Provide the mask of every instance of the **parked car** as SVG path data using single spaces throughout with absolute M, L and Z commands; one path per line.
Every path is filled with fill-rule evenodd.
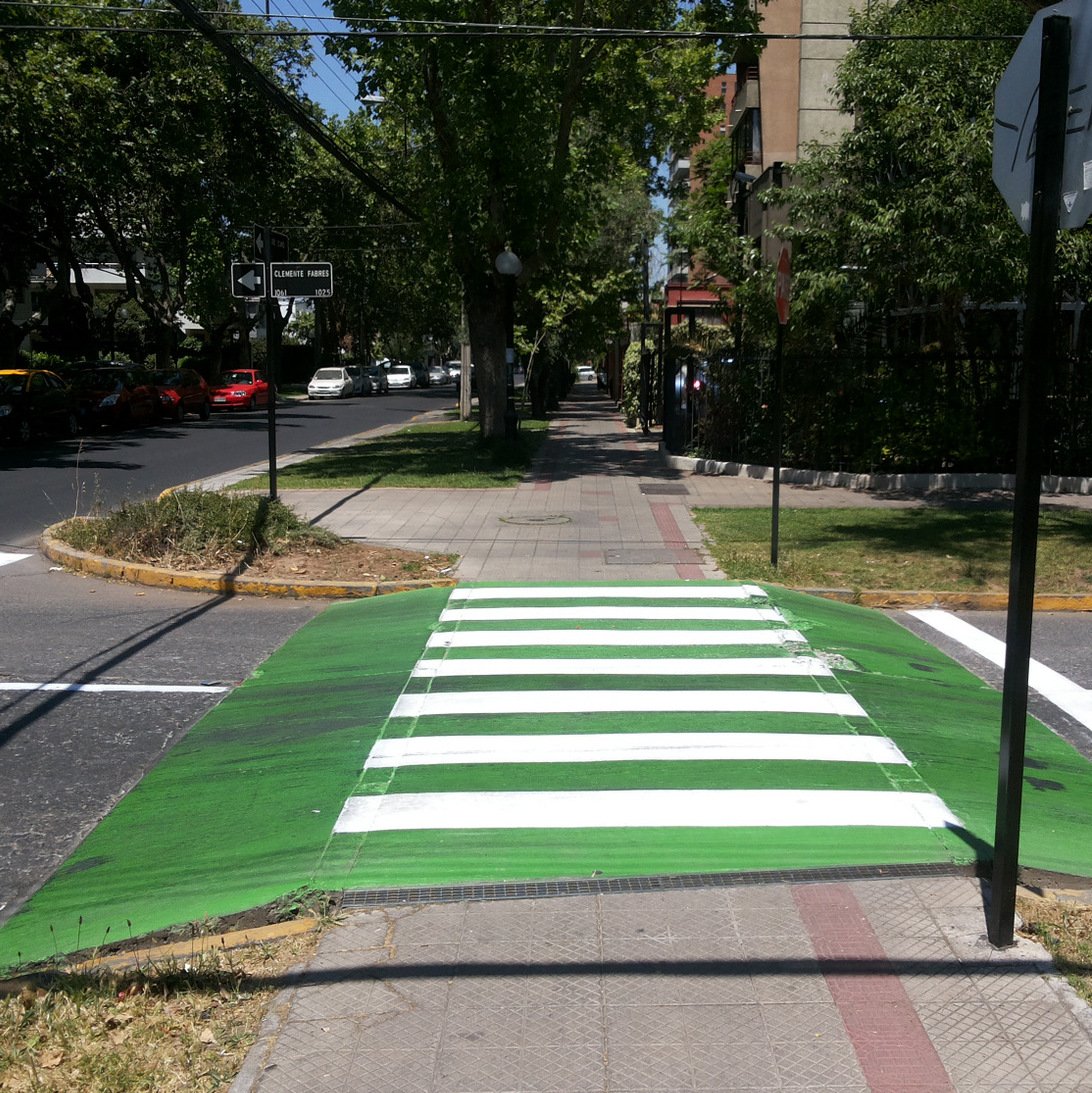
M 257 369 L 236 369 L 223 373 L 220 385 L 213 388 L 211 392 L 213 409 L 253 409 L 258 406 L 267 406 L 271 396 L 271 389 L 263 373 Z
M 366 370 L 359 365 L 355 364 L 345 364 L 345 369 L 353 383 L 353 395 L 369 395 L 373 393 L 371 380 Z
M 435 363 L 429 366 L 428 375 L 430 385 L 446 385 L 453 381 L 446 367 L 440 363 Z
M 429 372 L 427 367 L 421 362 L 411 362 L 409 366 L 412 370 L 416 380 L 416 385 L 420 387 L 427 387 L 430 383 Z
M 577 367 L 577 382 L 596 382 L 596 375 L 595 371 L 592 367 L 585 365 Z
M 390 389 L 411 389 L 417 386 L 417 379 L 411 366 L 407 364 L 394 363 L 387 368 L 387 381 Z
M 472 397 L 478 394 L 475 367 L 473 363 L 470 366 L 471 392 Z M 461 368 L 454 378 L 455 389 L 457 397 L 461 396 L 462 376 Z
M 373 364 L 369 369 L 367 374 L 371 384 L 371 394 L 388 394 L 390 389 L 386 370 L 378 364 Z
M 161 404 L 159 392 L 150 375 L 138 369 L 117 365 L 89 365 L 73 375 L 72 384 L 78 392 L 82 416 L 89 427 L 127 428 L 135 424 L 148 424 L 157 421 L 161 415 Z
M 356 392 L 353 378 L 345 367 L 323 367 L 318 369 L 308 384 L 307 391 L 308 399 L 338 399 L 351 397 Z
M 203 377 L 194 370 L 184 369 L 162 370 L 153 373 L 151 378 L 158 391 L 162 415 L 179 423 L 187 412 L 197 413 L 201 420 L 208 420 L 211 412 L 211 397 L 208 386 Z
M 0 437 L 28 444 L 35 434 L 53 432 L 73 437 L 81 431 L 78 396 L 57 374 L 46 370 L 17 369 L 0 371 Z

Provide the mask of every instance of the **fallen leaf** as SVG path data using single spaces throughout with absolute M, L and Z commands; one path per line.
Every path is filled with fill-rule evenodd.
M 50 1049 L 39 1054 L 37 1065 L 43 1069 L 53 1069 L 59 1066 L 64 1060 L 64 1051 L 61 1049 Z

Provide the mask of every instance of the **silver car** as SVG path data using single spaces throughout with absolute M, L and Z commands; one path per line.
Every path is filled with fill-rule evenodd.
M 351 397 L 354 393 L 354 381 L 345 367 L 324 367 L 317 370 L 308 385 L 307 392 L 309 399 L 337 399 Z

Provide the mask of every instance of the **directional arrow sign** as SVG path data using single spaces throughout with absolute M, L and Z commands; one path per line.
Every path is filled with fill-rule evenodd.
M 231 263 L 231 292 L 233 297 L 244 298 L 263 298 L 266 294 L 266 286 L 265 265 L 261 263 Z
M 310 263 L 270 263 L 270 295 L 277 298 L 328 298 L 333 296 L 332 264 L 327 262 L 314 262 Z

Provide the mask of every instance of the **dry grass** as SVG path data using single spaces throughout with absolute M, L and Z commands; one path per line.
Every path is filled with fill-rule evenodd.
M 7 1093 L 55 1091 L 90 1093 L 126 1093 L 145 1090 L 160 1093 L 203 1093 L 228 1087 L 256 1039 L 264 1015 L 286 971 L 311 957 L 321 934 L 314 932 L 248 948 L 206 952 L 122 971 L 62 971 L 29 979 L 16 993 L 0 994 L 0 1089 Z
M 1017 911 L 1025 923 L 1021 933 L 1041 943 L 1051 955 L 1057 969 L 1087 1003 L 1092 1004 L 1092 907 L 1049 898 L 1022 896 L 1017 900 Z

